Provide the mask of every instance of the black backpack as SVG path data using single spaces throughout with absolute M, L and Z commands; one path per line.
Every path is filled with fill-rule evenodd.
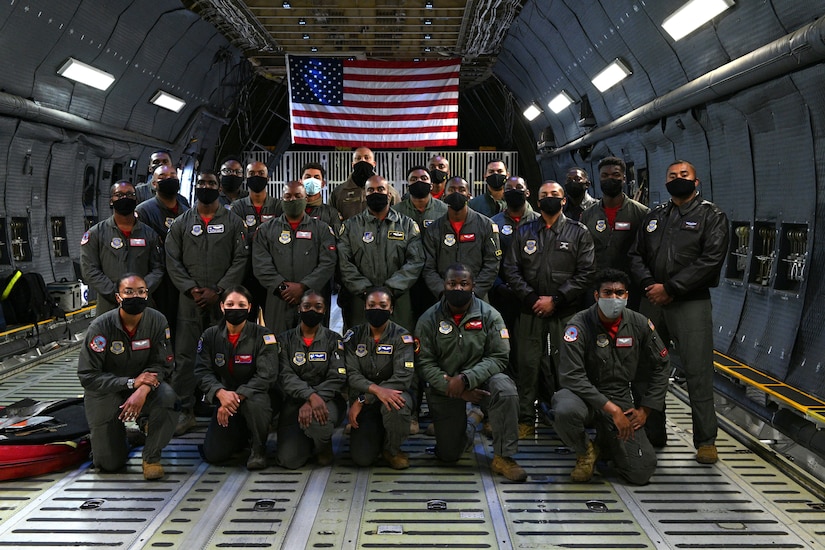
M 57 311 L 54 301 L 48 291 L 44 279 L 41 274 L 35 272 L 25 273 L 16 270 L 0 284 L 0 298 L 3 302 L 3 308 L 7 324 L 33 324 L 54 317 Z

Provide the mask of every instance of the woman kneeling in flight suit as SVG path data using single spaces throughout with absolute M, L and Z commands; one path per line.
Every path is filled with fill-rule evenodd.
M 251 437 L 251 451 L 247 464 L 249 471 L 266 468 L 266 444 L 272 411 L 269 392 L 278 377 L 278 347 L 276 337 L 265 327 L 246 321 L 251 307 L 251 294 L 242 285 L 225 290 L 220 306 L 226 322 L 207 328 L 198 343 L 195 373 L 201 389 L 210 403 L 217 404 L 203 444 L 203 457 L 210 463 L 224 462 L 235 452 L 244 449 Z
M 289 470 L 301 467 L 316 453 L 318 465 L 328 465 L 333 461 L 332 438 L 334 429 L 347 407 L 340 393 L 346 382 L 346 371 L 343 358 L 343 343 L 339 334 L 321 325 L 327 312 L 324 297 L 312 289 L 304 293 L 299 306 L 300 322 L 298 326 L 279 335 L 280 350 L 280 387 L 285 396 L 279 417 L 278 434 L 278 463 Z
M 350 402 L 349 421 L 352 426 L 350 445 L 353 461 L 360 466 L 369 466 L 374 462 L 383 446 L 383 457 L 393 469 L 404 469 L 409 467 L 408 456 L 399 449 L 408 436 L 415 392 L 410 390 L 414 383 L 414 354 L 413 337 L 406 329 L 389 320 L 393 308 L 392 295 L 387 288 L 376 288 L 366 295 L 365 310 L 367 323 L 355 326 L 344 336 L 345 350 L 345 361 L 348 379 Z

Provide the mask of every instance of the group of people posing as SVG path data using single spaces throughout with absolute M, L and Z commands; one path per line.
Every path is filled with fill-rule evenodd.
M 112 217 L 93 226 L 80 241 L 83 277 L 98 292 L 98 316 L 88 329 L 77 369 L 84 391 L 95 466 L 107 472 L 124 467 L 128 454 L 124 423 L 135 422 L 144 431 L 143 470 L 146 479 L 163 477 L 160 452 L 172 437 L 195 427 L 195 405 L 201 399 L 214 407 L 202 450 L 206 461 L 220 463 L 249 446 L 248 469 L 267 467 L 266 440 L 276 417 L 278 465 L 296 469 L 311 460 L 323 465 L 333 461 L 332 434 L 346 415 L 349 425 L 351 458 L 364 467 L 382 458 L 393 469 L 410 467 L 401 444 L 417 431 L 422 401 L 427 400 L 438 460 L 455 463 L 471 444 L 480 421 L 493 442 L 492 471 L 514 481 L 526 481 L 528 473 L 514 460 L 519 440 L 534 437 L 538 409 L 578 458 L 571 478 L 581 482 L 591 479 L 597 459 L 612 460 L 617 473 L 633 484 L 646 484 L 656 467 L 655 447 L 666 445 L 664 403 L 670 369 L 667 343 L 674 342 L 688 383 L 697 462 L 716 462 L 710 287 L 717 285 L 728 242 L 726 215 L 698 195 L 699 180 L 691 163 L 676 160 L 666 171 L 670 201 L 651 210 L 625 195 L 625 163 L 612 156 L 598 163 L 602 199 L 590 198 L 587 172 L 571 168 L 563 185 L 549 180 L 538 187 L 538 212 L 531 207 L 529 186 L 498 160 L 487 163 L 485 194 L 472 198 L 466 180 L 450 175 L 448 161 L 440 155 L 407 171 L 408 194 L 402 199 L 388 181 L 376 173 L 373 152 L 364 146 L 354 151 L 352 175 L 322 202 L 326 170 L 318 163 L 304 165 L 301 180 L 285 183 L 280 200 L 268 195 L 266 165 L 254 161 L 245 168 L 236 159 L 225 160 L 218 173 L 204 169 L 197 176 L 195 207 L 188 208 L 168 152 L 153 153 L 148 184 L 115 183 L 111 190 Z M 346 331 L 343 336 L 329 329 L 330 300 L 336 290 Z M 597 439 L 591 442 L 586 428 L 596 427 Z

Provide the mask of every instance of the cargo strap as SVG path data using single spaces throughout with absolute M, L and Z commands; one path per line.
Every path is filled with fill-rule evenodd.
M 16 283 L 23 274 L 20 270 L 16 270 L 7 284 L 0 296 L 0 301 L 7 299 Z

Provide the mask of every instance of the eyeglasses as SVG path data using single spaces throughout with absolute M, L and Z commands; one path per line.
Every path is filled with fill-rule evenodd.
M 115 199 L 130 198 L 136 198 L 136 192 L 128 192 L 126 193 L 116 192 L 111 196 Z
M 149 293 L 148 288 L 140 288 L 138 289 L 126 288 L 118 293 L 123 297 L 129 298 L 136 296 L 143 298 L 148 297 Z
M 615 296 L 619 298 L 623 298 L 627 296 L 628 291 L 624 289 L 602 289 L 599 293 L 602 297 L 609 298 Z
M 221 174 L 226 175 L 235 175 L 242 176 L 243 174 L 243 169 L 236 169 L 222 168 L 220 171 Z

